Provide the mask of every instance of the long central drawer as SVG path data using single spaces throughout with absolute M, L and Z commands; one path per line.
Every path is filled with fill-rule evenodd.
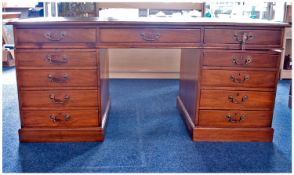
M 185 43 L 200 43 L 201 41 L 201 30 L 199 29 L 149 29 L 145 28 L 125 29 L 109 29 L 111 28 L 103 29 L 104 28 L 100 29 L 100 42 L 115 42 L 130 43 L 134 42 L 138 43 L 151 42 L 155 42 L 162 43 L 166 42 Z

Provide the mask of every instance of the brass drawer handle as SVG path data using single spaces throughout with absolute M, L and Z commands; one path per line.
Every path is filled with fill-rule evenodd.
M 241 79 L 241 74 L 240 73 L 236 76 L 237 75 L 232 75 L 230 76 L 230 80 L 231 80 L 235 83 L 246 83 L 244 82 L 250 79 L 250 76 L 248 75 L 244 75 L 243 79 L 242 77 Z
M 245 50 L 245 46 L 246 42 L 253 39 L 254 37 L 252 33 L 250 31 L 249 33 L 245 32 L 235 32 L 234 37 L 235 40 L 240 43 L 241 49 L 244 50 Z
M 68 58 L 67 60 L 66 56 L 52 55 L 47 55 L 47 60 L 49 64 L 58 64 L 56 65 L 64 64 L 68 63 Z
M 52 41 L 59 41 L 63 39 L 65 37 L 66 33 L 67 32 L 59 32 L 61 33 L 55 32 L 46 32 L 44 35 L 44 37 Z
M 249 97 L 246 95 L 241 98 L 241 101 L 240 101 L 234 96 L 231 95 L 229 96 L 228 97 L 229 102 L 236 104 L 240 104 L 246 102 L 247 101 Z M 239 96 L 239 93 L 237 93 L 236 96 Z
M 52 115 L 49 116 L 49 118 L 53 123 L 57 123 L 55 122 L 59 121 L 56 116 L 52 114 Z
M 239 58 L 236 56 L 232 56 L 232 62 L 237 65 L 243 65 L 241 66 L 245 65 L 249 65 L 252 61 L 252 57 L 250 56 L 242 57 L 244 56 L 239 57 Z
M 58 117 L 53 114 L 52 113 L 49 117 L 49 118 L 53 123 L 60 122 L 63 120 L 56 118 Z M 64 121 L 69 121 L 71 118 L 72 117 L 68 114 L 65 114 L 64 117 Z
M 59 83 L 67 83 L 65 82 L 69 79 L 67 74 L 63 74 L 62 77 L 56 77 L 50 74 L 48 74 L 48 79 L 50 82 Z
M 226 118 L 228 122 L 233 123 L 238 123 L 244 120 L 245 120 L 246 116 L 243 114 L 239 114 L 239 117 L 237 113 L 233 114 L 235 115 L 233 117 L 230 113 L 226 115 Z
M 72 117 L 68 114 L 65 114 L 64 117 L 64 121 L 69 121 L 71 118 Z
M 50 99 L 52 103 L 57 104 L 64 104 L 69 101 L 70 97 L 71 96 L 65 95 L 64 94 L 63 100 L 56 98 L 54 94 L 50 94 L 49 96 L 49 100 Z
M 160 37 L 160 33 L 158 32 L 151 32 L 147 33 L 143 32 L 141 33 L 140 34 L 141 38 L 146 41 L 155 41 L 159 39 Z

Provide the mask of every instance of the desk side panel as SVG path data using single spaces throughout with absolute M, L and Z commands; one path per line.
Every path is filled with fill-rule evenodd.
M 108 49 L 99 49 L 97 52 L 99 55 L 100 73 L 100 86 L 101 100 L 100 98 L 101 105 L 102 127 L 103 129 L 106 122 L 107 117 L 110 105 L 109 83 L 109 58 Z
M 197 115 L 196 113 L 198 104 L 199 90 L 200 65 L 201 53 L 201 49 L 181 49 L 181 57 L 180 84 L 179 97 L 182 102 L 183 106 L 186 110 L 189 115 L 190 119 L 192 120 L 193 124 L 197 124 Z

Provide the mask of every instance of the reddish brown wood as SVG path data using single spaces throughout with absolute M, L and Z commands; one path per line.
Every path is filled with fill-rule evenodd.
M 270 128 L 197 128 L 193 130 L 193 141 L 215 141 L 234 142 L 236 141 L 241 142 L 272 142 L 274 129 Z
M 275 95 L 275 93 L 273 92 L 266 92 L 244 91 L 238 91 L 216 90 L 201 90 L 200 109 L 243 109 L 262 110 L 266 109 L 271 110 L 273 107 L 274 103 L 273 103 Z M 233 103 L 230 97 L 231 95 L 236 102 L 237 103 Z M 248 96 L 247 100 L 241 100 L 246 96 Z
M 199 113 L 199 126 L 202 127 L 218 127 L 223 128 L 228 127 L 226 128 L 237 127 L 249 127 L 253 128 L 262 127 L 271 127 L 272 117 L 273 114 L 272 111 L 250 111 L 228 110 L 200 110 Z
M 95 68 L 96 64 L 96 51 L 94 50 L 80 49 L 77 50 L 73 49 L 52 49 L 48 50 L 30 49 L 18 49 L 17 52 L 18 57 L 17 61 L 18 61 L 20 67 L 36 67 L 42 69 L 45 67 L 55 68 L 59 68 L 70 67 L 74 66 L 79 68 L 88 66 L 89 67 L 94 66 Z
M 200 18 L 195 21 L 195 19 L 185 19 L 165 21 L 158 21 L 160 20 L 153 21 L 149 19 L 143 18 L 139 18 L 125 20 L 117 19 L 106 19 L 102 18 L 102 19 L 94 17 L 71 17 L 51 18 L 45 19 L 42 17 L 38 18 L 33 18 L 17 20 L 11 21 L 6 24 L 13 25 L 19 27 L 26 28 L 34 26 L 48 26 L 52 28 L 59 26 L 67 27 L 73 25 L 78 25 L 81 27 L 87 28 L 91 26 L 98 26 L 96 25 L 103 26 L 120 27 L 125 26 L 129 27 L 136 26 L 162 26 L 160 27 L 169 26 L 176 26 L 185 28 L 189 27 L 202 26 L 206 26 L 214 28 L 214 27 L 218 26 L 222 27 L 227 28 L 227 26 L 232 26 L 241 28 L 248 27 L 254 27 L 254 29 L 258 29 L 260 27 L 265 27 L 270 28 L 276 27 L 280 28 L 290 25 L 287 23 L 275 22 L 264 20 L 265 21 L 248 20 L 244 21 L 228 20 L 224 20 L 222 21 L 218 19 L 208 18 Z
M 20 85 L 23 87 L 78 87 L 76 86 L 81 87 L 81 86 L 88 87 L 97 87 L 97 74 L 96 70 L 71 70 L 67 69 L 59 70 L 46 70 L 42 69 L 44 70 L 20 70 L 20 76 L 19 76 L 21 83 Z
M 69 128 L 74 127 L 78 128 L 87 127 L 97 127 L 99 122 L 100 122 L 99 111 L 97 110 L 78 110 L 60 111 L 56 110 L 46 111 L 35 111 L 31 110 L 29 111 L 23 110 L 22 113 L 23 122 L 22 123 L 22 127 L 31 128 L 36 128 L 34 127 L 41 128 L 39 127 L 56 128 Z
M 132 29 L 123 29 L 125 28 L 117 29 L 119 28 L 113 29 L 106 29 L 102 28 L 104 29 L 100 29 L 100 42 L 119 42 L 126 43 L 157 42 L 162 43 L 166 42 L 185 43 L 199 43 L 200 41 L 200 29 L 167 29 L 169 28 L 161 29 L 154 28 L 152 29 L 146 29 L 142 28 Z
M 72 29 L 67 28 L 53 29 L 43 28 L 45 29 L 39 29 L 33 28 L 31 29 L 18 29 L 15 37 L 16 37 L 18 42 L 21 43 L 48 43 L 46 42 L 53 43 L 72 43 L 76 42 L 79 43 L 84 42 L 88 43 L 89 42 L 96 42 L 96 32 L 95 28 L 89 29 L 76 29 L 72 28 Z
M 278 47 L 280 47 L 281 43 L 280 42 L 280 38 L 282 33 L 281 30 L 249 30 L 245 28 L 241 30 L 239 29 L 229 28 L 221 30 L 216 28 L 214 29 L 205 29 L 205 34 L 204 39 L 205 37 L 204 43 L 228 44 L 240 44 L 240 42 L 236 39 L 235 35 L 238 35 L 239 38 L 242 38 L 242 34 L 247 34 L 252 36 L 252 38 L 247 40 L 245 45 L 251 45 L 249 44 L 258 45 L 272 45 Z
M 180 84 L 179 97 L 194 124 L 197 121 L 196 117 L 197 105 L 198 101 L 197 100 L 199 97 L 199 82 L 200 74 L 199 70 L 200 66 L 201 50 L 199 49 L 181 49 L 181 63 Z
M 277 73 L 276 71 L 244 71 L 234 70 L 236 71 L 228 70 L 202 70 L 202 86 L 212 86 L 233 87 L 275 87 L 275 81 Z
M 37 128 L 23 128 L 19 130 L 20 141 L 23 142 L 88 142 L 103 141 L 104 139 L 104 132 L 102 128 L 99 128 L 95 127 L 95 128 L 65 129 Z
M 263 22 L 218 22 L 211 19 L 200 19 L 196 22 L 192 21 L 154 22 L 150 21 L 106 21 L 95 18 L 56 18 L 48 20 L 40 19 L 27 19 L 11 22 L 14 26 L 17 76 L 21 121 L 20 140 L 28 142 L 63 141 L 102 141 L 104 137 L 104 128 L 110 108 L 109 87 L 108 48 L 182 48 L 181 60 L 180 87 L 177 105 L 192 135 L 193 140 L 200 141 L 272 141 L 273 133 L 271 126 L 272 114 L 276 88 L 280 58 L 283 30 L 288 25 L 283 23 Z M 58 118 L 63 112 L 70 113 L 73 117 L 71 121 L 63 121 L 58 124 L 52 124 L 52 120 L 48 119 L 48 115 L 53 112 L 58 114 Z M 48 73 L 58 77 L 66 72 L 70 78 L 67 82 L 48 83 Z M 245 119 L 237 123 L 228 122 L 227 113 L 233 113 L 230 118 L 232 122 L 241 119 L 238 113 L 244 113 Z M 247 74 L 251 77 L 242 83 L 242 77 Z M 242 97 L 247 96 L 243 102 Z M 64 99 L 65 95 L 71 96 Z M 231 74 L 235 76 L 232 80 Z
M 268 54 L 268 52 L 256 52 L 249 51 L 243 52 L 232 50 L 227 50 L 229 51 L 223 50 L 220 51 L 216 50 L 205 50 L 204 53 L 203 66 L 227 67 L 244 68 L 277 68 L 277 63 L 279 59 L 279 55 L 275 54 Z M 245 60 L 250 60 L 250 63 L 249 61 Z
M 98 106 L 97 97 L 99 95 L 97 90 L 49 90 L 47 91 L 25 91 L 21 92 L 21 98 L 23 99 L 22 103 L 22 107 L 50 107 L 54 108 L 73 107 L 96 107 Z M 50 96 L 55 96 L 55 102 L 54 103 L 54 99 L 50 99 Z M 67 101 L 65 98 L 67 95 L 69 98 Z M 57 101 L 61 101 L 59 104 Z

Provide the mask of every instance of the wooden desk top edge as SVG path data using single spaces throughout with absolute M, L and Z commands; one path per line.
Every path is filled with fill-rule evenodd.
M 263 20 L 248 20 L 240 22 L 241 21 L 235 21 L 230 19 L 226 20 L 222 19 L 222 20 L 218 19 L 204 18 L 194 18 L 196 19 L 191 18 L 187 20 L 179 19 L 175 19 L 161 18 L 157 19 L 147 18 L 140 18 L 124 20 L 119 20 L 111 18 L 106 19 L 102 19 L 94 17 L 81 17 L 69 18 L 57 17 L 51 18 L 37 17 L 39 18 L 17 19 L 6 22 L 8 23 L 5 24 L 18 26 L 25 25 L 70 25 L 82 24 L 85 25 L 143 25 L 161 25 L 184 26 L 241 26 L 249 26 L 272 27 L 286 27 L 291 26 L 287 23 L 279 22 L 275 22 Z

